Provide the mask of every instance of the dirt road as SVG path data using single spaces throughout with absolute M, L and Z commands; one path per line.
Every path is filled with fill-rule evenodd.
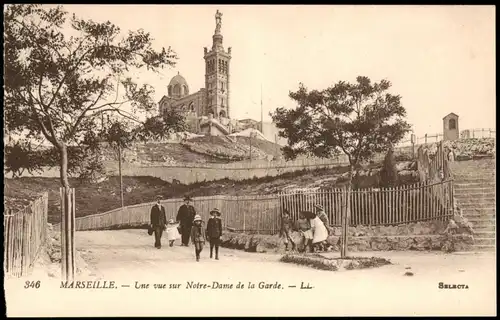
M 143 316 L 173 316 L 262 315 L 275 316 L 292 315 L 296 316 L 389 315 L 496 315 L 496 292 L 495 256 L 491 254 L 451 254 L 407 252 L 375 252 L 358 254 L 365 256 L 380 256 L 391 259 L 393 265 L 372 269 L 335 272 L 315 270 L 305 267 L 280 263 L 278 255 L 249 253 L 222 248 L 219 261 L 208 259 L 208 246 L 206 246 L 200 262 L 195 261 L 193 248 L 180 247 L 178 243 L 172 248 L 165 246 L 160 250 L 153 248 L 153 237 L 147 235 L 145 230 L 78 232 L 76 242 L 89 266 L 91 278 L 103 281 L 115 281 L 117 289 L 60 289 L 60 282 L 46 280 L 42 288 L 36 290 L 20 289 L 18 285 L 11 285 L 7 297 L 8 315 L 18 314 L 44 316 L 86 315 Z M 438 289 L 439 282 L 468 285 L 468 289 Z M 190 282 L 208 285 L 212 288 L 199 289 L 187 288 Z M 14 302 L 19 300 L 30 301 L 29 310 L 23 305 Z M 411 277 L 402 275 L 409 270 L 415 274 Z M 259 283 L 267 284 L 270 288 L 259 288 Z M 313 289 L 300 289 L 301 285 L 309 285 Z M 165 284 L 167 288 L 154 288 L 155 284 L 160 285 Z M 176 289 L 169 288 L 171 284 L 180 286 Z M 238 283 L 244 284 L 244 288 L 236 288 Z M 281 284 L 280 290 L 272 287 L 277 284 Z M 233 286 L 222 290 L 221 285 Z M 255 288 L 249 288 L 249 283 L 254 284 Z

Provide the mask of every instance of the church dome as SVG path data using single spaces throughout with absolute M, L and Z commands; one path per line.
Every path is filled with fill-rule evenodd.
M 173 77 L 170 81 L 169 85 L 168 86 L 168 96 L 173 97 L 177 98 L 185 96 L 189 94 L 189 88 L 187 82 L 183 76 L 179 73 Z

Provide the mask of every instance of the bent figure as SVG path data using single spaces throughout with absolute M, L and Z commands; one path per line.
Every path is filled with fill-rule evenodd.
M 313 236 L 312 230 L 311 229 L 311 225 L 308 219 L 306 219 L 305 215 L 301 212 L 297 221 L 297 229 L 301 232 L 302 236 L 302 240 L 304 247 L 304 251 L 308 252 L 311 251 L 311 247 Z
M 317 249 L 321 248 L 324 241 L 326 241 L 328 236 L 328 231 L 324 224 L 319 217 L 317 217 L 317 216 L 310 220 L 311 226 L 311 228 L 313 232 L 313 238 L 312 243 L 314 248 Z

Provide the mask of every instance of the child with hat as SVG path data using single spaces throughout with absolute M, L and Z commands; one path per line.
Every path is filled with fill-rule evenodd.
M 201 215 L 196 215 L 193 221 L 193 225 L 191 229 L 191 240 L 193 243 L 195 247 L 196 261 L 199 261 L 200 257 L 200 254 L 203 248 L 205 242 L 205 238 L 204 231 L 202 227 L 202 222 L 203 222 L 200 216 Z
M 172 247 L 175 241 L 176 240 L 181 238 L 181 236 L 179 232 L 178 231 L 178 224 L 173 221 L 175 220 L 171 219 L 170 219 L 167 224 L 167 230 L 166 228 L 167 238 L 169 242 L 169 246 Z
M 220 238 L 222 235 L 222 223 L 220 218 L 221 212 L 216 207 L 210 211 L 210 217 L 207 223 L 206 235 L 210 244 L 210 258 L 214 257 L 213 256 L 213 250 L 215 246 L 215 259 L 219 261 L 218 254 L 220 242 Z

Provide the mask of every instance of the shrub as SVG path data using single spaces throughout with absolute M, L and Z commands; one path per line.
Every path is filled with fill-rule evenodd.
M 397 185 L 398 181 L 398 174 L 396 166 L 396 162 L 394 157 L 393 148 L 390 148 L 387 153 L 384 159 L 383 166 L 380 172 L 380 182 L 382 187 L 392 187 Z

